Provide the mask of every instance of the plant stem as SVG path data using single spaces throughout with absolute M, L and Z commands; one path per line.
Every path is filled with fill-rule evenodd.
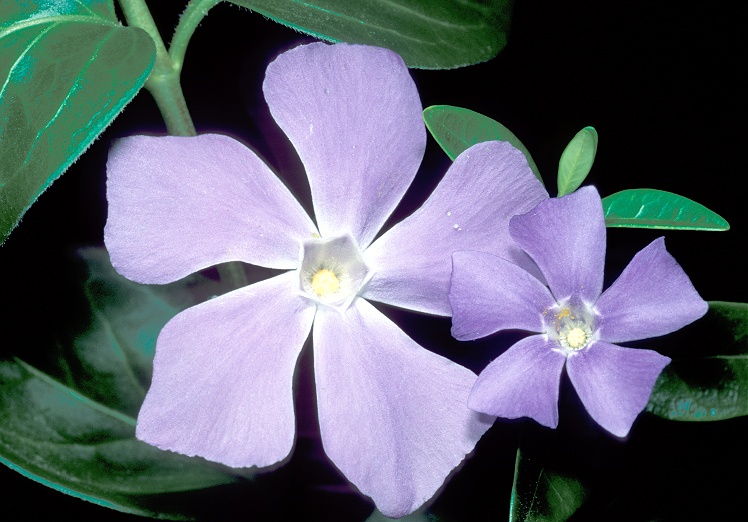
M 221 0 L 191 0 L 180 19 L 168 51 L 149 10 L 145 0 L 118 0 L 129 25 L 143 29 L 151 36 L 156 47 L 156 55 L 153 70 L 145 86 L 154 98 L 166 124 L 168 133 L 175 136 L 196 136 L 196 131 L 184 98 L 180 81 L 181 71 L 188 43 L 198 24 L 211 8 Z M 239 262 L 229 262 L 217 266 L 220 277 L 236 288 L 248 285 L 248 280 L 243 265 Z
M 206 15 L 211 8 L 218 4 L 222 0 L 190 0 L 185 10 L 181 16 L 169 46 L 169 53 L 174 67 L 181 72 L 181 69 L 184 62 L 184 58 L 188 44 L 197 26 Z
M 170 56 L 152 17 L 145 0 L 118 0 L 129 25 L 143 29 L 151 36 L 156 47 L 156 55 L 153 70 L 145 85 L 154 98 L 166 124 L 169 134 L 180 136 L 194 136 L 196 132 L 183 95 L 180 82 L 181 65 L 177 67 Z

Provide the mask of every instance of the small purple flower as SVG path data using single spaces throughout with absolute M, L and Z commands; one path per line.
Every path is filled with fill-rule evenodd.
M 426 136 L 417 89 L 400 57 L 390 51 L 376 47 L 314 43 L 284 52 L 267 69 L 263 90 L 274 119 L 293 143 L 307 171 L 316 217 L 315 225 L 283 184 L 255 154 L 236 140 L 218 134 L 192 137 L 132 137 L 118 141 L 109 153 L 107 194 L 110 210 L 104 238 L 116 270 L 141 283 L 167 283 L 220 262 L 239 261 L 289 271 L 190 308 L 169 321 L 158 338 L 152 384 L 138 417 L 137 437 L 159 447 L 237 467 L 269 466 L 286 458 L 294 445 L 293 377 L 300 350 L 312 331 L 319 424 L 324 451 L 343 474 L 387 516 L 396 517 L 412 512 L 432 496 L 494 420 L 466 408 L 476 374 L 419 346 L 366 299 L 437 315 L 450 316 L 448 296 L 452 251 L 471 248 L 501 255 L 530 266 L 533 262 L 509 239 L 509 217 L 525 212 L 547 196 L 519 151 L 500 141 L 476 145 L 454 162 L 437 188 L 418 211 L 374 240 L 415 176 L 424 152 Z
M 593 419 L 614 435 L 624 438 L 647 402 L 657 377 L 671 359 L 649 350 L 626 348 L 613 344 L 663 335 L 679 329 L 705 314 L 709 306 L 699 296 L 685 273 L 665 248 L 664 238 L 657 239 L 638 253 L 611 287 L 602 293 L 606 232 L 600 196 L 594 187 L 586 187 L 569 196 L 542 201 L 533 211 L 511 218 L 509 230 L 513 239 L 538 265 L 548 286 L 514 263 L 487 253 L 473 252 L 454 252 L 450 299 L 453 309 L 453 336 L 461 340 L 474 340 L 508 328 L 539 332 L 516 343 L 483 370 L 470 394 L 468 405 L 474 410 L 505 418 L 531 417 L 541 424 L 553 428 L 558 424 L 558 399 L 560 379 L 564 367 L 582 402 Z

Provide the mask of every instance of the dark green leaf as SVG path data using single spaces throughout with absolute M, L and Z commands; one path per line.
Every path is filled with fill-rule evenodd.
M 567 146 L 563 152 L 559 162 L 558 175 L 558 197 L 562 197 L 575 191 L 581 184 L 589 173 L 594 161 L 597 149 L 598 139 L 596 130 L 592 127 L 586 127 L 577 133 Z
M 493 58 L 506 45 L 513 0 L 310 0 L 303 2 L 292 0 L 278 0 L 271 2 L 263 0 L 229 0 L 234 3 L 246 7 L 282 24 L 321 39 L 336 42 L 358 43 L 390 48 L 401 55 L 410 68 L 445 69 L 475 64 Z
M 719 215 L 702 205 L 682 196 L 669 192 L 653 189 L 629 189 L 613 194 L 602 199 L 607 227 L 618 227 L 715 231 L 724 231 L 730 228 L 728 223 Z
M 696 347 L 697 355 L 674 359 L 658 378 L 646 409 L 663 418 L 681 421 L 713 421 L 748 415 L 748 303 L 709 302 L 709 311 L 696 325 L 707 335 L 697 337 L 709 339 L 709 343 L 701 350 Z M 719 355 L 698 355 L 698 352 L 714 352 L 715 348 L 719 350 Z
M 221 289 L 196 275 L 171 285 L 152 287 L 133 283 L 114 273 L 104 250 L 91 249 L 82 252 L 88 271 L 84 286 L 84 297 L 91 311 L 91 322 L 88 330 L 69 341 L 60 340 L 60 367 L 53 371 L 55 378 L 20 360 L 0 361 L 0 461 L 26 476 L 58 490 L 120 511 L 164 518 L 182 518 L 190 514 L 172 506 L 158 509 L 152 499 L 158 494 L 190 491 L 236 481 L 236 471 L 201 460 L 159 450 L 135 439 L 135 416 L 150 378 L 150 367 L 156 337 L 162 325 L 181 309 Z
M 568 520 L 579 508 L 585 500 L 586 488 L 576 479 L 549 468 L 546 463 L 539 459 L 532 457 L 518 447 L 515 465 L 515 472 L 510 507 L 510 522 L 562 522 Z
M 82 285 L 83 294 L 90 310 L 90 324 L 86 330 L 74 335 L 70 342 L 61 342 L 59 348 L 61 369 L 60 378 L 68 385 L 92 399 L 127 415 L 136 416 L 150 382 L 151 370 L 157 336 L 164 324 L 180 311 L 222 290 L 197 274 L 171 285 L 141 285 L 125 279 L 113 270 L 105 249 L 82 249 L 79 253 L 86 266 L 87 275 Z
M 478 113 L 467 109 L 445 105 L 427 107 L 422 114 L 427 127 L 437 142 L 449 157 L 453 160 L 465 150 L 477 143 L 494 140 L 507 141 L 524 154 L 535 176 L 543 183 L 538 169 L 528 150 L 510 130 L 494 120 Z
M 0 150 L 0 244 L 4 241 L 39 195 L 75 161 L 143 86 L 152 66 L 156 48 L 149 36 L 140 29 L 120 26 L 116 18 L 111 0 L 59 0 L 54 2 L 25 2 L 5 1 L 0 3 Z

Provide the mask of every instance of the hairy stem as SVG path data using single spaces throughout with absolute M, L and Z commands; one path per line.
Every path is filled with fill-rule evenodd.
M 154 42 L 156 49 L 156 56 L 153 70 L 145 85 L 146 89 L 152 94 L 163 117 L 169 134 L 180 136 L 194 136 L 196 132 L 183 95 L 180 82 L 180 76 L 181 66 L 177 67 L 168 52 L 149 10 L 145 0 L 118 0 L 129 25 L 143 29 L 150 35 Z
M 169 46 L 169 53 L 174 67 L 181 71 L 188 44 L 194 32 L 198 25 L 212 7 L 218 4 L 222 0 L 190 0 L 185 10 L 181 16 L 172 39 Z
M 191 0 L 181 17 L 168 51 L 149 10 L 145 0 L 119 0 L 122 9 L 128 24 L 145 30 L 152 38 L 156 47 L 156 56 L 153 70 L 145 86 L 154 98 L 166 124 L 168 133 L 177 136 L 195 136 L 196 131 L 181 88 L 180 76 L 188 43 L 198 24 L 211 8 L 221 0 Z M 242 264 L 238 262 L 223 263 L 217 267 L 221 279 L 229 282 L 232 286 L 237 288 L 249 284 Z

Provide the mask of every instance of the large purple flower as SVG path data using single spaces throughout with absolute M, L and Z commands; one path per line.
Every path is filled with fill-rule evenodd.
M 529 258 L 508 238 L 509 217 L 526 211 L 548 196 L 516 149 L 499 141 L 477 145 L 458 158 L 428 200 L 415 213 L 373 241 L 413 179 L 424 153 L 426 136 L 417 90 L 402 60 L 392 52 L 375 47 L 315 43 L 284 52 L 268 67 L 263 89 L 273 117 L 294 144 L 309 177 L 317 226 L 279 180 L 249 148 L 224 135 L 204 135 L 186 138 L 138 136 L 121 140 L 112 147 L 108 164 L 109 217 L 104 237 L 116 270 L 141 283 L 167 283 L 219 262 L 238 261 L 289 271 L 190 308 L 169 322 L 158 337 L 152 384 L 138 418 L 137 437 L 159 447 L 239 467 L 272 465 L 288 457 L 294 443 L 293 374 L 301 348 L 312 330 L 319 422 L 324 450 L 337 467 L 388 516 L 402 516 L 419 507 L 432 496 L 494 420 L 467 409 L 467 399 L 476 374 L 419 346 L 364 298 L 437 315 L 451 315 L 448 295 L 452 251 L 475 248 L 531 265 Z
M 453 309 L 453 335 L 459 340 L 472 340 L 506 329 L 521 329 L 539 333 L 521 340 L 489 364 L 480 375 L 470 395 L 468 404 L 471 409 L 506 418 L 531 417 L 541 424 L 553 428 L 558 424 L 558 399 L 560 379 L 564 365 L 571 381 L 590 416 L 604 428 L 619 437 L 626 436 L 636 418 L 646 405 L 657 377 L 671 359 L 649 350 L 626 348 L 613 344 L 663 335 L 681 328 L 702 316 L 708 307 L 695 290 L 686 274 L 664 247 L 664 238 L 657 239 L 637 254 L 611 287 L 602 293 L 606 232 L 600 196 L 593 187 L 586 187 L 571 195 L 544 201 L 527 214 L 515 216 L 510 222 L 510 235 L 538 265 L 548 286 L 515 264 L 490 254 L 477 252 L 457 252 L 453 254 L 453 271 L 450 299 Z

